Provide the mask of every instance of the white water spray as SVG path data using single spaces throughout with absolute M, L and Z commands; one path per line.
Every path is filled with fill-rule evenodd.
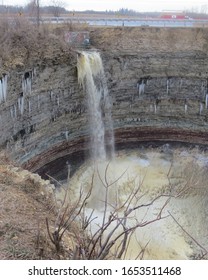
M 78 69 L 78 81 L 83 87 L 87 94 L 89 114 L 90 127 L 91 139 L 91 148 L 92 156 L 94 160 L 106 160 L 106 146 L 108 147 L 110 156 L 113 157 L 114 151 L 114 142 L 113 125 L 111 117 L 111 106 L 109 98 L 103 66 L 101 58 L 98 52 L 81 52 L 78 56 L 78 61 L 77 65 Z
M 173 194 L 169 203 L 166 204 L 166 197 L 160 197 L 160 194 L 169 195 L 169 190 L 170 183 L 168 173 L 175 174 L 171 180 L 178 183 L 178 174 L 181 174 L 182 167 L 186 163 L 187 155 L 181 162 L 181 153 L 180 156 L 180 161 L 176 161 L 172 166 L 172 159 L 178 158 L 178 151 L 173 157 L 169 158 L 169 153 L 164 152 L 162 156 L 160 151 L 158 155 L 151 151 L 144 156 L 140 149 L 136 154 L 125 153 L 124 158 L 117 156 L 113 161 L 106 165 L 106 160 L 94 165 L 87 161 L 69 180 L 69 190 L 72 191 L 70 199 L 80 196 L 80 189 L 87 193 L 91 188 L 90 196 L 87 200 L 84 217 L 88 218 L 92 214 L 92 221 L 90 229 L 92 234 L 102 227 L 102 225 L 112 217 L 112 212 L 118 209 L 118 216 L 119 220 L 126 212 L 126 205 L 130 209 L 138 209 L 134 213 L 134 217 L 130 216 L 126 221 L 125 227 L 129 228 L 139 222 L 150 221 L 158 216 L 158 211 L 164 218 L 157 222 L 151 223 L 146 226 L 138 228 L 132 235 L 127 249 L 123 257 L 127 259 L 135 259 L 140 251 L 142 252 L 144 247 L 144 258 L 151 259 L 186 259 L 191 257 L 194 250 L 187 241 L 187 236 L 182 234 L 178 226 L 173 220 L 168 218 L 168 213 L 171 212 L 186 230 L 196 236 L 197 227 L 193 226 L 192 220 L 194 215 L 201 217 L 201 214 L 204 210 L 200 203 L 196 203 L 195 197 L 174 197 L 174 194 L 178 192 L 178 188 L 171 188 L 171 196 Z M 79 82 L 83 87 L 87 94 L 91 132 L 92 155 L 95 160 L 106 159 L 105 143 L 105 125 L 108 119 L 106 115 L 108 107 L 106 104 L 106 98 L 108 98 L 102 62 L 98 53 L 87 53 L 83 52 L 78 57 L 78 74 Z M 116 228 L 116 224 L 111 224 L 111 228 L 106 229 L 104 238 L 111 236 L 112 230 Z M 150 111 L 157 113 L 159 108 L 156 101 L 150 107 Z M 186 99 L 183 106 L 186 114 L 188 107 Z M 152 206 L 136 208 L 139 205 L 151 205 Z M 66 141 L 68 138 L 68 134 L 66 130 L 65 135 Z M 129 201 L 130 194 L 133 194 L 133 199 Z M 124 230 L 120 226 L 118 232 Z M 153 199 L 159 195 L 158 200 Z M 120 246 L 120 241 L 115 246 Z M 169 83 L 167 89 L 169 93 Z M 196 208 L 191 207 L 196 204 Z M 112 120 L 110 125 L 112 128 Z

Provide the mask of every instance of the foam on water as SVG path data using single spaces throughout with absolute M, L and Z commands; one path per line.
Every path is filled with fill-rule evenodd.
M 128 209 L 134 209 L 127 218 L 125 227 L 131 228 L 139 225 L 131 236 L 128 247 L 121 257 L 125 259 L 136 259 L 142 252 L 142 259 L 190 259 L 201 253 L 201 247 L 194 240 L 206 245 L 208 217 L 204 212 L 208 213 L 208 189 L 207 185 L 208 177 L 206 170 L 208 155 L 204 154 L 202 158 L 197 151 L 192 152 L 170 148 L 170 145 L 164 145 L 161 151 L 148 149 L 144 152 L 139 150 L 119 152 L 118 156 L 114 157 L 114 143 L 113 126 L 111 116 L 111 107 L 101 58 L 98 52 L 81 52 L 78 56 L 78 81 L 83 88 L 87 98 L 89 115 L 89 121 L 91 137 L 91 149 L 92 158 L 81 166 L 69 181 L 70 202 L 76 201 L 82 192 L 85 197 L 90 193 L 85 206 L 85 217 L 89 217 L 93 211 L 91 227 L 89 234 L 93 234 L 107 222 L 113 213 L 116 214 L 117 220 L 112 222 L 105 232 L 106 237 L 112 231 L 114 235 L 121 233 L 125 229 L 120 225 L 116 227 L 118 220 L 123 218 Z M 142 79 L 137 86 L 140 94 L 144 94 L 145 83 Z M 120 238 L 110 250 L 114 251 L 120 245 Z M 111 160 L 107 160 L 106 146 L 110 150 Z M 167 79 L 167 94 L 170 94 L 170 79 Z M 158 108 L 156 103 L 150 109 L 157 113 Z M 185 102 L 184 107 L 185 115 L 188 111 L 188 106 Z M 207 95 L 204 102 L 207 109 L 208 100 Z
M 144 154 L 139 151 L 125 152 L 120 153 L 112 162 L 102 161 L 96 166 L 90 162 L 86 162 L 74 175 L 69 182 L 71 193 L 71 197 L 75 198 L 79 193 L 81 188 L 86 194 L 91 187 L 92 179 L 94 175 L 92 192 L 87 202 L 85 215 L 88 216 L 94 210 L 93 216 L 95 219 L 91 226 L 91 231 L 94 232 L 102 225 L 105 208 L 106 183 L 109 187 L 107 197 L 108 206 L 106 212 L 105 219 L 108 219 L 113 209 L 121 207 L 135 189 L 139 188 L 137 195 L 131 202 L 131 207 L 148 204 L 161 194 L 168 194 L 173 196 L 163 210 L 162 217 L 167 217 L 142 227 L 138 227 L 131 239 L 128 248 L 123 256 L 126 259 L 134 259 L 145 247 L 143 259 L 189 259 L 194 257 L 201 250 L 193 241 L 178 225 L 169 214 L 170 213 L 190 235 L 206 247 L 206 235 L 208 228 L 208 216 L 204 214 L 208 212 L 208 200 L 207 177 L 206 172 L 200 174 L 200 178 L 196 178 L 197 168 L 201 169 L 201 162 L 207 163 L 208 155 L 199 158 L 197 152 L 192 153 L 181 150 L 174 150 L 172 154 L 158 152 L 160 151 L 147 150 Z M 135 211 L 133 215 L 128 220 L 128 227 L 135 225 L 135 223 L 154 220 L 167 201 L 167 197 L 161 196 L 148 207 L 142 207 Z M 113 228 L 113 223 L 109 229 Z M 177 195 L 181 192 L 180 196 Z

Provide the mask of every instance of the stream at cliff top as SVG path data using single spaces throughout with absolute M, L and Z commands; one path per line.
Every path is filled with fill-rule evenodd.
M 155 149 L 139 147 L 133 150 L 114 151 L 113 123 L 111 117 L 111 107 L 101 58 L 98 52 L 81 52 L 78 56 L 78 80 L 85 93 L 88 104 L 89 122 L 91 159 L 86 161 L 69 180 L 67 185 L 69 196 L 69 200 L 72 205 L 78 201 L 81 193 L 81 199 L 86 199 L 83 213 L 85 222 L 90 219 L 90 228 L 85 229 L 89 236 L 95 236 L 95 233 L 103 229 L 103 235 L 99 242 L 100 249 L 105 248 L 106 241 L 111 240 L 115 241 L 108 251 L 111 259 L 114 256 L 125 259 L 199 259 L 207 256 L 208 210 L 208 189 L 207 185 L 208 177 L 207 171 L 208 165 L 208 154 L 197 149 L 174 148 L 167 144 Z M 57 191 L 57 197 L 63 197 L 63 188 Z M 122 234 L 126 231 L 128 235 Z M 122 249 L 125 244 L 125 250 Z

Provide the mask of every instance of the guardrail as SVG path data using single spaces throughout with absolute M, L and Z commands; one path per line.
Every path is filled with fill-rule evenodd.
M 192 19 L 147 19 L 125 18 L 103 18 L 83 17 L 42 17 L 41 20 L 42 23 L 61 23 L 65 22 L 76 23 L 86 23 L 90 25 L 107 26 L 145 26 L 166 27 L 208 27 L 208 18 L 206 21 L 205 19 L 201 20 L 197 19 L 198 20 Z M 34 22 L 38 19 L 30 16 L 29 20 Z

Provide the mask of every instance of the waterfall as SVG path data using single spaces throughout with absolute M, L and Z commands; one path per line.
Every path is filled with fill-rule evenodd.
M 109 97 L 106 81 L 104 70 L 101 58 L 99 53 L 94 51 L 95 52 L 80 52 L 78 55 L 77 67 L 78 69 L 78 81 L 85 91 L 87 95 L 88 106 L 89 116 L 90 132 L 91 136 L 91 150 L 92 156 L 94 160 L 105 160 L 107 156 L 106 147 L 108 147 L 109 156 L 113 157 L 114 151 L 114 140 L 113 125 L 111 117 L 111 103 Z

